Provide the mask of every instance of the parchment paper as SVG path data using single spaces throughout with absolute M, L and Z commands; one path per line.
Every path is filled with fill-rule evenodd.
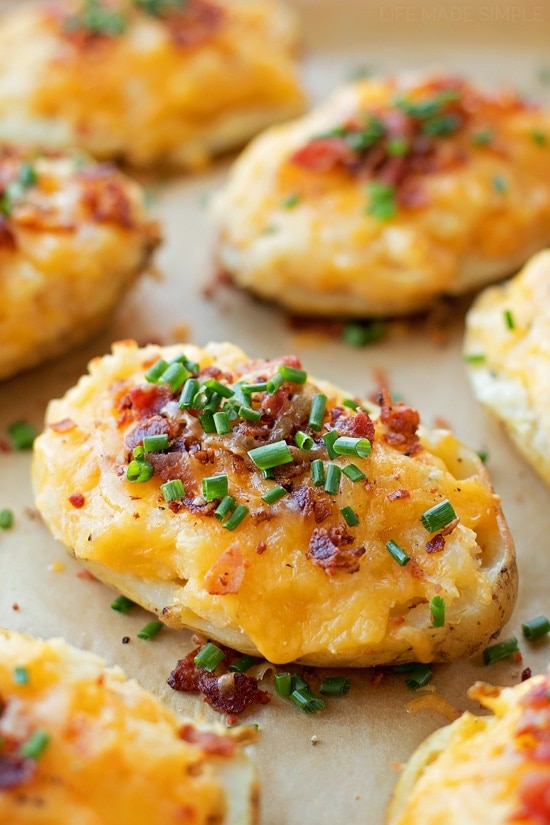
M 549 642 L 527 643 L 521 636 L 520 622 L 550 611 L 548 556 L 550 493 L 474 400 L 461 357 L 464 304 L 454 306 L 442 341 L 435 340 L 428 321 L 394 324 L 384 341 L 364 349 L 349 349 L 336 338 L 312 330 L 292 330 L 283 314 L 232 289 L 222 289 L 210 300 L 203 289 L 213 276 L 213 232 L 207 216 L 207 201 L 223 181 L 230 161 L 226 159 L 205 173 L 168 180 L 147 181 L 156 200 L 154 206 L 165 227 L 166 242 L 157 259 L 163 280 L 144 279 L 137 285 L 100 336 L 71 355 L 0 386 L 0 439 L 14 420 L 26 419 L 40 429 L 47 399 L 61 394 L 79 378 L 90 358 L 108 351 L 113 340 L 130 337 L 168 342 L 188 339 L 202 345 L 209 340 L 232 340 L 257 357 L 296 352 L 312 374 L 332 380 L 358 394 L 372 392 L 382 370 L 393 388 L 419 409 L 426 425 L 445 420 L 465 443 L 488 454 L 488 467 L 516 542 L 521 581 L 517 610 L 501 636 L 517 635 L 524 659 L 485 667 L 479 658 L 447 666 L 435 666 L 431 689 L 460 709 L 479 710 L 466 697 L 466 690 L 476 679 L 509 684 L 517 682 L 524 667 L 541 672 L 550 660 Z M 352 688 L 348 696 L 330 699 L 324 712 L 309 717 L 279 697 L 242 719 L 260 725 L 260 742 L 252 749 L 262 784 L 261 825 L 322 825 L 328 823 L 380 825 L 399 766 L 426 735 L 447 720 L 428 709 L 413 714 L 410 703 L 417 695 L 405 687 L 403 677 L 384 670 L 381 683 L 374 686 L 375 671 L 352 672 Z M 296 0 L 304 22 L 303 77 L 314 102 L 359 69 L 383 70 L 437 66 L 459 71 L 482 82 L 511 82 L 540 99 L 549 100 L 550 8 L 545 2 L 371 2 L 367 0 Z M 135 635 L 150 617 L 138 608 L 124 617 L 109 608 L 113 593 L 100 583 L 77 577 L 79 567 L 52 539 L 34 513 L 29 477 L 30 453 L 0 453 L 0 507 L 14 510 L 14 528 L 0 531 L 0 625 L 41 636 L 63 636 L 72 644 L 100 653 L 110 664 L 118 664 L 176 709 L 208 719 L 220 719 L 198 698 L 173 692 L 164 681 L 177 660 L 192 648 L 191 635 L 164 630 L 152 643 L 139 640 Z

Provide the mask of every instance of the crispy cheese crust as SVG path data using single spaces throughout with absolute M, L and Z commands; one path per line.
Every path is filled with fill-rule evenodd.
M 0 821 L 14 825 L 74 823 L 108 825 L 130 822 L 140 825 L 173 825 L 184 822 L 190 825 L 250 825 L 255 822 L 256 792 L 254 773 L 235 736 L 196 726 L 189 720 L 177 716 L 117 668 L 107 668 L 98 656 L 71 647 L 59 639 L 44 641 L 0 629 Z
M 465 360 L 476 396 L 491 414 L 504 424 L 511 438 L 522 454 L 546 483 L 550 485 L 550 391 L 548 342 L 550 338 L 550 251 L 543 251 L 532 258 L 519 274 L 504 284 L 487 289 L 476 300 L 467 314 L 464 348 Z
M 406 765 L 396 788 L 387 816 L 386 825 L 510 825 L 543 825 L 550 821 L 548 790 L 550 783 L 550 762 L 548 744 L 550 740 L 550 678 L 541 674 L 513 687 L 497 688 L 478 682 L 469 690 L 469 695 L 495 714 L 481 717 L 467 712 L 452 724 L 435 732 L 417 750 Z
M 457 77 L 444 75 L 423 77 L 403 76 L 359 81 L 341 88 L 322 106 L 297 121 L 268 130 L 251 144 L 238 159 L 214 207 L 214 219 L 219 231 L 219 261 L 236 283 L 299 314 L 363 316 L 403 315 L 428 308 L 439 295 L 465 293 L 511 273 L 532 253 L 548 244 L 550 236 L 550 113 L 529 104 L 511 91 L 490 94 Z
M 5 17 L 0 26 L 0 135 L 30 142 L 49 139 L 56 144 L 81 146 L 100 159 L 120 158 L 138 167 L 165 165 L 187 168 L 203 165 L 211 156 L 238 146 L 266 126 L 297 114 L 305 106 L 292 56 L 297 36 L 297 21 L 292 11 L 274 0 L 188 0 L 181 4 L 159 0 L 141 4 L 125 0 L 90 2 L 83 0 L 61 0 L 46 7 L 24 8 Z
M 509 617 L 517 593 L 514 548 L 499 505 L 479 458 L 444 429 L 430 432 L 418 427 L 418 412 L 384 393 L 381 406 L 344 406 L 345 395 L 332 386 L 309 378 L 294 355 L 272 361 L 252 360 L 231 344 L 138 348 L 134 342 L 119 342 L 111 355 L 91 361 L 90 371 L 64 398 L 50 403 L 45 431 L 35 440 L 33 471 L 36 504 L 51 532 L 98 577 L 156 613 L 170 626 L 195 628 L 232 647 L 280 663 L 296 660 L 315 665 L 367 666 L 386 662 L 448 660 L 475 653 Z M 162 378 L 145 380 L 148 369 L 177 369 L 178 357 L 192 373 L 175 392 Z M 272 443 L 284 459 L 267 479 L 249 451 Z M 457 517 L 429 530 L 421 520 L 423 512 L 448 499 Z M 202 479 L 224 475 L 232 506 L 224 515 L 215 512 L 226 497 L 223 489 L 213 501 L 204 492 Z M 326 446 L 337 436 L 360 444 L 364 457 L 336 454 Z M 437 594 L 446 601 L 445 626 L 433 627 L 429 602 Z M 326 396 L 326 408 L 318 427 L 308 421 L 318 396 Z M 385 546 L 391 540 L 408 554 L 409 562 L 400 566 Z M 191 401 L 179 400 L 191 380 L 201 388 Z M 129 470 L 150 468 L 143 481 L 128 481 Z M 261 499 L 276 484 L 282 497 L 273 504 Z M 301 431 L 311 442 L 298 447 L 296 434 Z M 245 517 L 237 525 L 227 520 L 231 512 Z M 265 381 L 282 379 L 280 386 L 265 389 Z M 311 474 L 321 466 L 323 478 L 316 481 Z M 176 479 L 176 491 L 161 487 Z M 147 438 L 160 435 L 159 448 Z M 216 432 L 214 414 L 222 430 Z
M 149 264 L 153 252 L 160 240 L 159 225 L 146 213 L 142 189 L 123 174 L 107 165 L 99 165 L 80 155 L 29 151 L 11 146 L 0 146 L 0 379 L 6 378 L 65 351 L 89 337 L 105 323 L 119 300 Z

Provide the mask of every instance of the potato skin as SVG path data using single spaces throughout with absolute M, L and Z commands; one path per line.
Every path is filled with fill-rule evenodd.
M 0 381 L 69 350 L 93 335 L 106 323 L 118 302 L 150 264 L 154 251 L 160 242 L 160 225 L 147 213 L 143 189 L 127 176 L 107 165 L 100 165 L 86 156 L 72 152 L 33 151 L 12 145 L 0 145 L 0 193 L 4 206 L 0 219 Z
M 443 821 L 449 825 L 505 825 L 513 821 L 528 825 L 536 825 L 546 820 L 548 809 L 543 800 L 548 787 L 549 762 L 541 744 L 547 739 L 550 716 L 549 690 L 550 682 L 548 674 L 535 676 L 513 687 L 499 688 L 478 681 L 468 692 L 469 696 L 493 712 L 493 716 L 477 716 L 467 711 L 454 722 L 436 731 L 423 742 L 407 762 L 397 783 L 387 812 L 386 825 L 438 825 Z
M 139 168 L 195 169 L 204 165 L 214 156 L 238 147 L 266 126 L 302 112 L 304 102 L 293 54 L 298 39 L 298 20 L 291 7 L 274 0 L 190 0 L 155 14 L 153 4 L 138 4 L 130 0 L 116 0 L 107 4 L 114 26 L 89 26 L 86 0 L 60 0 L 54 4 L 41 4 L 16 10 L 0 19 L 0 137 L 31 143 L 48 141 L 55 146 L 79 146 L 99 159 L 118 160 Z
M 510 274 L 533 253 L 550 242 L 550 153 L 543 142 L 550 138 L 550 112 L 534 107 L 511 92 L 487 93 L 460 78 L 443 74 L 390 76 L 358 81 L 336 91 L 326 102 L 300 119 L 268 130 L 249 145 L 236 162 L 213 208 L 213 221 L 219 233 L 218 257 L 221 265 L 240 286 L 297 314 L 337 316 L 398 316 L 428 309 L 440 295 L 464 294 Z M 431 121 L 420 114 L 448 95 L 452 101 L 441 105 Z M 415 104 L 417 115 L 406 114 Z
M 109 356 L 91 361 L 90 372 L 64 398 L 50 403 L 45 430 L 35 442 L 32 473 L 37 505 L 47 526 L 96 576 L 154 612 L 171 627 L 190 627 L 243 652 L 258 654 L 277 664 L 297 660 L 311 665 L 358 666 L 411 661 L 447 661 L 473 654 L 498 632 L 511 613 L 516 598 L 517 576 L 513 544 L 497 498 L 479 458 L 446 431 L 417 429 L 418 413 L 402 403 L 353 409 L 341 403 L 346 395 L 331 385 L 309 378 L 302 385 L 288 381 L 272 395 L 266 391 L 252 395 L 252 403 L 263 415 L 258 425 L 237 417 L 229 435 L 204 434 L 194 411 L 180 410 L 175 394 L 144 381 L 144 373 L 160 358 L 169 361 L 182 355 L 199 365 L 201 383 L 215 376 L 226 386 L 269 379 L 285 364 L 300 364 L 293 355 L 271 361 L 251 360 L 234 344 L 212 344 L 203 349 L 190 345 L 138 348 L 134 342 L 118 342 Z M 202 498 L 202 478 L 227 473 L 229 494 L 250 511 L 236 529 L 230 531 L 213 514 L 214 505 Z M 156 474 L 143 484 L 126 480 L 128 462 L 145 432 L 168 430 L 173 449 L 152 457 Z M 368 457 L 329 456 L 322 436 L 333 429 L 341 433 L 368 433 L 373 447 Z M 247 454 L 252 447 L 283 440 L 292 452 L 292 461 L 275 469 L 275 481 L 266 480 Z M 351 460 L 366 476 L 355 483 L 343 473 L 335 494 L 313 484 L 310 465 L 314 458 L 345 471 Z M 459 521 L 433 535 L 421 524 L 422 513 L 448 497 Z M 307 428 L 312 398 L 321 392 L 328 397 L 322 430 Z M 160 485 L 171 478 L 182 479 L 186 497 L 170 504 L 163 500 Z M 446 600 L 445 626 L 433 627 L 429 602 L 437 594 Z M 299 429 L 309 432 L 315 443 L 309 454 L 296 448 L 293 434 Z M 405 549 L 411 560 L 401 567 L 385 548 L 390 539 Z M 260 498 L 277 482 L 288 494 L 270 506 Z M 340 509 L 351 506 L 360 522 L 348 527 Z
M 0 693 L 2 700 L 0 731 L 2 735 L 0 821 L 28 825 L 37 822 L 37 798 L 40 802 L 39 822 L 43 825 L 57 825 L 61 822 L 90 822 L 106 825 L 132 821 L 138 825 L 175 825 L 184 821 L 194 825 L 251 825 L 257 821 L 257 786 L 253 769 L 239 745 L 238 737 L 216 728 L 200 728 L 190 720 L 175 714 L 118 668 L 107 668 L 99 656 L 68 646 L 62 639 L 41 640 L 0 628 Z M 36 759 L 19 759 L 18 748 L 38 731 L 47 734 L 47 746 Z M 15 670 L 26 676 L 27 682 L 14 680 Z

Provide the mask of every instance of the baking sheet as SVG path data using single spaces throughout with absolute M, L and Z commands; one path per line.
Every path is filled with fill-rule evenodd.
M 129 294 L 101 335 L 71 355 L 0 386 L 0 441 L 13 421 L 24 418 L 40 429 L 47 400 L 62 393 L 77 380 L 91 357 L 107 352 L 113 340 L 129 337 L 162 342 L 232 340 L 257 358 L 296 352 L 309 372 L 332 380 L 356 394 L 370 394 L 384 372 L 392 387 L 418 408 L 427 426 L 445 420 L 470 447 L 488 452 L 488 467 L 515 539 L 520 569 L 520 591 L 516 612 L 501 636 L 517 635 L 524 661 L 508 661 L 486 668 L 478 656 L 464 663 L 434 666 L 432 689 L 459 709 L 478 710 L 466 697 L 466 689 L 477 679 L 509 684 L 516 682 L 525 666 L 534 672 L 546 669 L 550 656 L 549 642 L 529 643 L 522 639 L 520 623 L 540 613 L 550 614 L 546 544 L 550 524 L 549 491 L 517 455 L 504 434 L 475 403 L 460 354 L 465 303 L 450 305 L 444 337 L 434 336 L 432 323 L 425 319 L 392 325 L 386 339 L 365 349 L 351 349 L 319 329 L 293 329 L 284 314 L 237 291 L 221 287 L 208 297 L 205 286 L 212 282 L 214 233 L 208 218 L 208 202 L 226 176 L 229 159 L 203 173 L 169 180 L 148 180 L 155 209 L 164 226 L 166 240 L 157 260 L 162 279 L 145 278 Z M 384 670 L 380 685 L 373 670 L 352 672 L 352 688 L 348 696 L 330 699 L 324 712 L 309 717 L 276 695 L 270 704 L 244 715 L 241 721 L 259 724 L 260 740 L 252 749 L 262 784 L 261 825 L 380 824 L 399 766 L 421 740 L 446 720 L 433 710 L 414 711 L 415 694 L 404 686 L 403 677 Z M 362 0 L 295 0 L 304 24 L 303 78 L 314 102 L 357 71 L 389 71 L 405 68 L 440 67 L 458 71 L 480 82 L 511 83 L 550 103 L 550 9 L 545 2 L 374 2 Z M 176 709 L 208 719 L 220 718 L 197 697 L 175 693 L 164 683 L 176 660 L 192 648 L 191 635 L 165 630 L 152 642 L 140 641 L 135 635 L 150 617 L 138 608 L 125 617 L 109 609 L 114 594 L 99 582 L 78 578 L 79 567 L 51 537 L 34 513 L 29 477 L 30 453 L 0 452 L 0 508 L 11 508 L 15 515 L 14 528 L 0 532 L 0 626 L 47 637 L 64 636 L 70 643 L 99 653 L 111 664 L 118 664 Z

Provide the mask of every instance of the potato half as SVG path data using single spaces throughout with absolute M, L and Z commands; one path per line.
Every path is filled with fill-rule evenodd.
M 160 240 L 159 224 L 147 213 L 144 193 L 140 186 L 111 166 L 98 164 L 82 154 L 27 150 L 10 145 L 0 145 L 0 381 L 64 352 L 95 334 L 108 319 L 120 299 L 147 267 Z
M 73 648 L 60 639 L 44 641 L 0 628 L 0 730 L 2 746 L 0 752 L 0 820 L 5 823 L 55 825 L 80 822 L 108 825 L 130 822 L 140 825 L 175 825 L 184 821 L 190 825 L 251 825 L 257 821 L 257 784 L 254 769 L 238 741 L 246 731 L 232 735 L 215 728 L 200 727 L 191 721 L 175 714 L 118 668 L 107 668 L 98 656 Z
M 194 628 L 232 647 L 280 663 L 296 660 L 313 665 L 364 666 L 393 662 L 449 660 L 473 654 L 497 633 L 509 616 L 517 594 L 514 549 L 499 503 L 479 458 L 448 431 L 422 429 L 416 410 L 383 394 L 381 408 L 349 399 L 334 386 L 309 378 L 294 355 L 272 360 L 252 360 L 232 344 L 209 344 L 204 350 L 191 345 L 142 348 L 129 341 L 115 344 L 112 354 L 92 360 L 89 373 L 61 399 L 50 402 L 45 430 L 34 443 L 33 475 L 37 506 L 52 533 L 99 578 L 152 611 L 173 628 Z M 432 621 L 432 601 L 437 595 L 444 603 L 445 619 L 440 627 Z
M 50 141 L 54 146 L 78 145 L 100 159 L 120 159 L 136 167 L 169 166 L 188 169 L 202 165 L 213 156 L 239 146 L 263 128 L 300 112 L 305 105 L 293 56 L 298 34 L 298 20 L 292 9 L 275 0 L 142 0 L 62 0 L 54 4 L 37 4 L 18 9 L 0 19 L 0 137 L 33 143 Z
M 488 288 L 478 297 L 467 314 L 464 348 L 465 359 L 476 397 L 494 417 L 502 423 L 519 451 L 546 483 L 550 484 L 550 284 L 550 251 L 546 250 L 536 255 L 515 277 L 501 285 Z
M 498 688 L 479 682 L 470 689 L 469 696 L 493 712 L 492 716 L 477 716 L 467 711 L 456 721 L 432 734 L 415 752 L 405 766 L 397 785 L 388 810 L 386 825 L 505 825 L 512 822 L 524 825 L 537 825 L 548 820 L 548 789 L 549 785 L 548 734 L 550 727 L 550 677 L 539 675 L 513 687 Z
M 309 315 L 378 316 L 408 314 L 429 308 L 439 296 L 465 293 L 508 275 L 550 240 L 550 111 L 530 104 L 512 92 L 487 92 L 460 78 L 443 74 L 424 76 L 406 75 L 357 81 L 336 91 L 326 102 L 299 120 L 270 129 L 251 143 L 237 160 L 212 210 L 219 235 L 219 262 L 237 284 L 296 313 Z

